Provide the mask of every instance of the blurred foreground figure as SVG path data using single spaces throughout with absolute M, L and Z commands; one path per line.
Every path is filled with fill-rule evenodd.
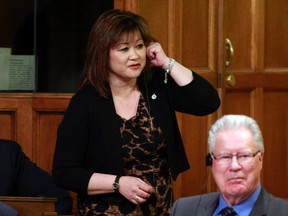
M 39 167 L 28 158 L 22 150 L 21 146 L 14 141 L 8 140 L 4 140 L 0 139 L 0 171 L 1 175 L 0 186 L 0 196 L 22 196 L 35 197 L 39 196 L 48 197 L 54 197 L 58 199 L 55 205 L 55 209 L 58 214 L 72 214 L 72 198 L 69 193 L 69 192 L 63 189 L 56 186 L 53 182 L 52 176 Z

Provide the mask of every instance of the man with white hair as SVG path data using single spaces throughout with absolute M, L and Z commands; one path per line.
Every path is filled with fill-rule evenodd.
M 217 216 L 222 215 L 227 216 L 231 215 L 248 216 L 281 216 L 288 215 L 288 203 L 282 199 L 275 197 L 267 192 L 260 183 L 260 174 L 262 169 L 264 153 L 264 145 L 261 131 L 256 121 L 248 116 L 242 115 L 226 115 L 216 121 L 209 131 L 208 143 L 212 166 L 212 173 L 215 181 L 220 191 L 218 192 L 178 199 L 173 207 L 171 216 L 183 216 L 187 215 L 204 216 Z

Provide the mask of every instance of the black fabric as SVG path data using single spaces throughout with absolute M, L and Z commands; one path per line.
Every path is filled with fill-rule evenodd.
M 58 214 L 71 214 L 72 210 L 72 198 L 69 193 L 69 192 L 63 189 L 56 186 L 53 182 L 52 176 L 39 167 L 28 158 L 22 150 L 21 146 L 14 141 L 0 139 L 0 171 L 1 175 L 0 182 L 0 196 L 32 196 L 54 197 L 58 198 L 57 202 L 55 207 Z

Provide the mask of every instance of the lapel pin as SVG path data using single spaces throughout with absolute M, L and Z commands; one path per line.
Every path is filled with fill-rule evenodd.
M 158 96 L 154 93 L 151 97 L 154 101 L 157 97 Z

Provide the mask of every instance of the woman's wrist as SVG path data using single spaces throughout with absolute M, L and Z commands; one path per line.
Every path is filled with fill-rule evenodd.
M 165 70 L 166 71 L 164 77 L 164 83 L 167 83 L 168 81 L 168 76 L 171 72 L 173 68 L 175 61 L 176 60 L 170 57 L 169 60 L 168 64 Z
M 119 181 L 122 176 L 121 175 L 117 175 L 112 185 L 112 186 L 114 190 L 114 192 L 118 193 L 119 191 L 119 186 L 120 188 Z

